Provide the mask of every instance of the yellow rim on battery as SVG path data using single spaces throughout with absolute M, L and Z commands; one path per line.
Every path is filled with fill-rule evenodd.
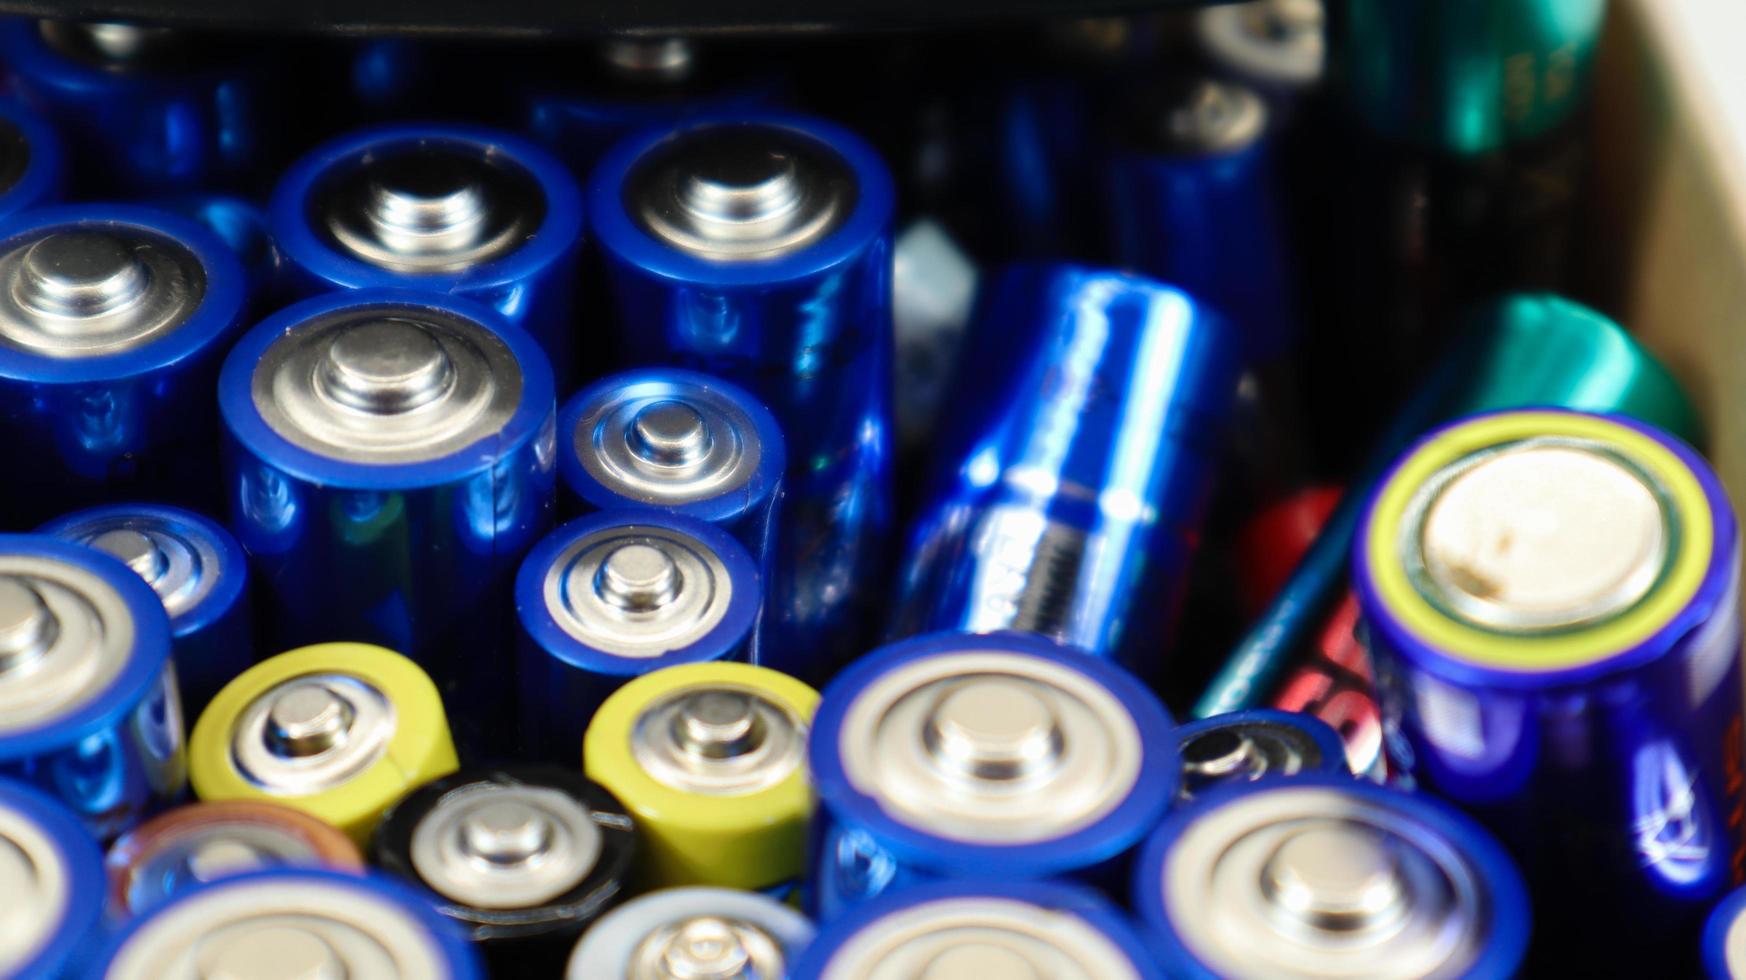
M 740 795 L 704 796 L 676 789 L 654 779 L 635 760 L 631 743 L 636 722 L 648 708 L 675 693 L 700 687 L 727 686 L 752 691 L 783 707 L 809 726 L 820 695 L 805 683 L 768 668 L 726 661 L 671 666 L 639 677 L 617 690 L 603 703 L 588 726 L 583 743 L 584 768 L 589 778 L 614 794 L 637 819 L 644 843 L 644 863 L 651 885 L 706 884 L 758 889 L 798 875 L 803 867 L 805 825 L 812 808 L 810 781 L 804 764 L 775 786 Z
M 1378 496 L 1365 529 L 1364 550 L 1377 594 L 1394 617 L 1412 634 L 1453 658 L 1486 666 L 1522 671 L 1554 671 L 1598 662 L 1646 640 L 1690 603 L 1708 572 L 1713 550 L 1713 517 L 1703 486 L 1684 461 L 1666 447 L 1637 430 L 1595 415 L 1526 411 L 1483 417 L 1451 428 L 1423 444 L 1403 461 Z M 1445 467 L 1477 452 L 1540 436 L 1589 439 L 1613 449 L 1654 478 L 1670 510 L 1678 545 L 1673 559 L 1651 591 L 1630 609 L 1602 622 L 1564 632 L 1533 635 L 1510 635 L 1467 625 L 1430 603 L 1412 583 L 1396 549 L 1410 505 L 1419 490 Z
M 425 672 L 408 658 L 382 647 L 359 643 L 339 642 L 308 646 L 278 655 L 249 668 L 222 688 L 200 715 L 189 741 L 190 782 L 201 800 L 265 800 L 291 806 L 329 822 L 363 845 L 384 811 L 414 787 L 458 769 L 458 762 L 438 690 Z M 234 722 L 249 705 L 276 685 L 300 676 L 324 673 L 350 675 L 374 685 L 392 702 L 395 716 L 394 731 L 382 756 L 356 776 L 319 793 L 295 796 L 269 793 L 238 771 L 231 749 Z

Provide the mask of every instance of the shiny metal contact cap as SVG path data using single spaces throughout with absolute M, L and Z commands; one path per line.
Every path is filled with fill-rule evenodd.
M 144 229 L 115 222 L 92 222 L 43 226 L 8 240 L 0 253 L 0 344 L 31 354 L 58 359 L 88 358 L 122 353 L 142 347 L 178 329 L 197 312 L 207 291 L 206 269 L 198 257 L 183 244 Z
M 424 883 L 447 899 L 480 909 L 515 909 L 541 905 L 574 890 L 595 869 L 603 848 L 602 834 L 586 804 L 566 792 L 538 786 L 477 781 L 447 792 L 422 818 L 412 832 L 410 850 L 412 866 Z
M 340 786 L 381 759 L 394 735 L 397 720 L 394 705 L 383 692 L 365 680 L 347 674 L 319 673 L 299 676 L 273 686 L 249 703 L 236 718 L 231 735 L 231 758 L 238 773 L 265 792 L 277 796 L 308 796 Z
M 706 260 L 730 262 L 779 258 L 799 252 L 828 236 L 846 220 L 856 205 L 858 188 L 848 160 L 820 140 L 785 126 L 761 123 L 715 123 L 686 129 L 656 144 L 635 163 L 624 187 L 625 210 L 646 232 L 674 248 Z
M 1650 592 L 1673 556 L 1673 530 L 1665 501 L 1652 476 L 1598 443 L 1549 436 L 1477 452 L 1449 466 L 1432 478 L 1414 499 L 1403 522 L 1400 548 L 1413 584 L 1434 605 L 1477 626 L 1511 634 L 1564 629 L 1602 621 L 1631 609 Z
M 692 39 L 681 37 L 624 36 L 607 39 L 599 48 L 601 62 L 607 73 L 618 80 L 642 84 L 672 85 L 686 80 L 694 74 L 698 61 L 697 45 Z
M 630 980 L 768 980 L 787 976 L 795 954 L 813 938 L 813 927 L 799 912 L 765 895 L 723 888 L 689 887 L 653 891 L 620 906 L 597 922 L 584 936 L 572 955 L 565 974 L 571 980 L 594 980 L 603 976 Z
M 705 639 L 723 620 L 733 603 L 735 586 L 721 555 L 703 541 L 676 528 L 630 523 L 602 528 L 579 538 L 558 554 L 545 571 L 541 591 L 546 609 L 562 631 L 581 644 L 623 658 L 655 658 Z
M 843 717 L 836 749 L 846 779 L 896 820 L 937 837 L 977 844 L 1021 845 L 1055 839 L 1092 825 L 1126 800 L 1139 775 L 1144 752 L 1138 726 L 1121 700 L 1091 677 L 1042 658 L 994 650 L 980 651 L 972 649 L 906 662 L 872 679 L 855 694 Z
M 765 450 L 755 420 L 730 396 L 715 388 L 677 378 L 657 383 L 632 382 L 622 387 L 598 386 L 581 409 L 572 437 L 572 448 L 586 473 L 615 496 L 657 506 L 678 506 L 731 494 L 745 488 L 758 474 Z
M 1266 105 L 1257 93 L 1241 85 L 1207 78 L 1171 80 L 1147 90 L 1132 107 L 1135 143 L 1144 150 L 1169 155 L 1214 155 L 1238 152 L 1255 143 L 1263 134 L 1269 120 Z
M 310 203 L 312 225 L 325 231 L 332 245 L 371 265 L 411 275 L 459 272 L 500 258 L 521 247 L 543 222 L 548 204 L 535 176 L 487 144 L 434 138 L 417 139 L 362 154 L 345 169 L 319 185 Z
M 679 690 L 648 705 L 636 721 L 631 734 L 631 755 L 648 776 L 677 791 L 707 796 L 738 796 L 757 792 L 782 783 L 805 763 L 806 723 L 788 707 L 752 689 L 722 683 Z
M 170 28 L 118 21 L 74 21 L 46 19 L 38 23 L 39 33 L 49 46 L 63 55 L 112 71 L 164 68 L 176 64 L 186 53 L 185 37 Z
M 314 872 L 276 871 L 237 877 L 195 891 L 153 913 L 134 927 L 113 953 L 102 976 L 110 980 L 337 980 L 348 978 L 379 980 L 418 980 L 456 976 L 452 963 L 428 911 L 406 899 L 391 897 L 380 884 Z
M 1141 976 L 1129 954 L 1093 926 L 1076 915 L 1014 899 L 991 895 L 940 898 L 915 904 L 877 918 L 843 941 L 823 965 L 819 980 L 884 980 L 888 978 L 923 978 L 933 980 L 1136 980 Z
M 72 899 L 73 879 L 60 843 L 31 816 L 8 805 L 0 804 L 0 892 L 6 899 L 0 906 L 0 975 L 13 976 L 36 955 L 60 925 Z
M 162 516 L 146 512 L 131 515 L 109 514 L 56 530 L 58 535 L 97 549 L 121 561 L 152 586 L 173 622 L 198 607 L 217 587 L 222 558 L 214 542 L 207 535 L 187 533 L 188 528 Z
M 52 557 L 0 552 L 0 735 L 29 730 L 65 717 L 97 698 L 122 672 L 134 654 L 138 626 L 123 596 L 97 572 Z
M 1204 8 L 1195 15 L 1196 32 L 1202 48 L 1220 65 L 1257 82 L 1296 87 L 1309 87 L 1322 77 L 1325 59 L 1325 12 L 1322 0 L 1256 0 Z
M 460 315 L 426 307 L 385 304 L 337 310 L 312 316 L 287 329 L 259 356 L 249 385 L 255 411 L 276 434 L 308 452 L 349 462 L 382 465 L 405 464 L 437 460 L 499 433 L 517 411 L 523 393 L 523 370 L 507 342 L 486 325 Z
M 1323 749 L 1307 731 L 1291 725 L 1263 720 L 1242 720 L 1227 724 L 1204 727 L 1182 738 L 1179 745 L 1184 775 L 1178 794 L 1186 800 L 1214 786 L 1228 782 L 1253 780 L 1265 775 L 1289 775 L 1321 766 Z

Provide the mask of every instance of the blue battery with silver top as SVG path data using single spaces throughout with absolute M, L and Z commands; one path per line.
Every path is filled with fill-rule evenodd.
M 1015 881 L 990 875 L 910 886 L 870 901 L 825 926 L 786 976 L 791 980 L 868 980 L 884 976 L 985 978 L 1050 977 L 1107 980 L 1163 980 L 1164 975 L 1131 920 L 1108 899 L 1083 886 L 1051 881 Z
M 219 381 L 231 526 L 250 558 L 265 635 L 279 649 L 332 640 L 368 641 L 402 652 L 421 664 L 438 684 L 466 748 L 490 747 L 514 694 L 513 676 L 499 654 L 507 655 L 511 583 L 521 557 L 551 524 L 555 489 L 553 380 L 544 354 L 532 337 L 483 306 L 457 298 L 400 290 L 362 290 L 317 297 L 285 308 L 248 333 L 230 353 Z
M 635 677 L 675 664 L 746 659 L 764 595 L 754 557 L 726 531 L 686 515 L 650 509 L 614 509 L 569 521 L 538 543 L 523 562 L 515 582 L 515 609 L 519 628 L 518 665 L 524 745 L 536 758 L 572 765 L 581 757 L 583 736 L 595 709 L 616 689 Z
M 544 150 L 515 134 L 460 124 L 392 124 L 358 130 L 317 147 L 288 168 L 274 189 L 268 212 L 271 235 L 283 259 L 282 287 L 291 298 L 327 291 L 377 287 L 412 289 L 465 298 L 488 306 L 535 337 L 545 350 L 561 385 L 578 373 L 578 256 L 583 226 L 580 189 L 563 165 Z
M 0 217 L 53 202 L 60 197 L 65 181 L 66 159 L 61 139 L 49 124 L 13 101 L 0 99 Z
M 162 27 L 116 22 L 89 22 L 8 18 L 0 22 L 0 60 L 15 95 L 51 122 L 68 138 L 78 181 L 87 192 L 149 194 L 233 186 L 255 177 L 282 127 L 275 124 L 266 60 L 257 44 L 240 56 L 237 46 Z
M 588 215 L 616 307 L 618 340 L 633 363 L 682 364 L 741 384 L 769 406 L 782 426 L 788 453 L 781 549 L 771 584 L 770 619 L 779 640 L 811 652 L 803 676 L 817 677 L 855 651 L 858 586 L 880 577 L 885 535 L 892 517 L 891 299 L 893 184 L 873 148 L 840 127 L 806 117 L 780 114 L 710 115 L 667 129 L 650 130 L 623 140 L 603 157 L 587 185 Z
M 1702 938 L 1702 959 L 1704 969 L 1711 980 L 1739 980 L 1746 977 L 1746 887 L 1735 889 L 1716 905 L 1707 919 Z
M 157 595 L 124 564 L 93 549 L 43 535 L 0 535 L 0 772 L 35 784 L 66 803 L 99 841 L 114 838 L 158 806 L 180 796 L 186 783 L 184 726 L 170 657 L 171 635 L 168 617 Z
M 0 889 L 7 897 L 7 926 L 4 943 L 0 945 L 0 975 L 21 978 L 60 978 L 73 966 L 100 925 L 103 898 L 107 885 L 100 849 L 77 817 L 50 797 L 23 784 L 0 779 L 0 855 Z
M 1291 776 L 1315 773 L 1351 776 L 1346 750 L 1338 732 L 1318 718 L 1304 713 L 1264 708 L 1233 712 L 1184 724 L 1175 731 L 1183 768 L 1178 794 L 1180 806 L 1224 784 L 1252 781 L 1266 776 Z
M 813 871 L 808 906 L 826 923 L 858 903 L 923 880 L 977 875 L 1024 879 L 1070 876 L 1104 883 L 1125 874 L 1125 858 L 1175 799 L 1180 765 L 1166 710 L 1138 680 L 1111 663 L 1037 637 L 1008 634 L 939 634 L 890 645 L 855 661 L 826 688 L 809 737 L 809 758 L 820 803 L 813 824 Z
M 216 502 L 218 460 L 211 390 L 225 349 L 236 333 L 248 299 L 237 257 L 216 237 L 193 221 L 155 209 L 118 205 L 67 205 L 25 211 L 0 223 L 0 443 L 29 466 L 17 467 L 0 494 L 0 513 L 17 526 L 32 526 L 69 509 L 134 494 L 197 506 Z
M 608 977 L 634 977 L 649 980 L 683 980 L 694 977 L 791 978 L 793 962 L 814 938 L 814 925 L 792 907 L 764 894 L 717 887 L 683 887 L 656 890 L 618 907 L 596 922 L 583 936 L 567 963 L 566 980 L 591 980 Z
M 152 980 L 180 976 L 258 977 L 263 976 L 368 977 L 372 980 L 486 980 L 484 964 L 458 927 L 441 916 L 422 894 L 385 876 L 364 877 L 333 871 L 306 869 L 272 869 L 233 877 L 187 892 L 123 927 L 89 962 L 85 976 L 107 980 Z
M 1136 864 L 1132 907 L 1153 936 L 1167 974 L 1197 980 L 1234 976 L 1297 978 L 1446 977 L 1499 980 L 1519 975 L 1530 934 L 1530 906 L 1522 877 L 1500 845 L 1472 820 L 1437 800 L 1335 775 L 1305 774 L 1219 787 L 1196 804 L 1171 813 L 1149 838 Z
M 198 513 L 163 505 L 137 503 L 108 505 L 66 515 L 40 527 L 38 532 L 90 546 L 122 560 L 155 590 L 170 617 L 174 658 L 184 712 L 195 717 L 219 689 L 254 662 L 252 622 L 246 555 L 227 529 Z

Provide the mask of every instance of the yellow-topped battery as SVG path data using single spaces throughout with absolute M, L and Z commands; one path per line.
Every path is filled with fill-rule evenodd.
M 362 846 L 386 809 L 414 787 L 456 770 L 458 761 L 439 693 L 428 675 L 411 660 L 385 648 L 359 643 L 342 642 L 313 645 L 277 655 L 247 670 L 225 686 L 200 715 L 189 742 L 190 779 L 195 792 L 202 800 L 271 800 L 303 810 L 340 828 Z
M 812 797 L 805 757 L 806 736 L 820 695 L 804 683 L 767 668 L 729 661 L 672 666 L 637 678 L 610 695 L 595 715 L 583 738 L 585 774 L 615 795 L 635 817 L 642 836 L 638 875 L 645 886 L 706 885 L 761 890 L 796 878 L 802 874 Z

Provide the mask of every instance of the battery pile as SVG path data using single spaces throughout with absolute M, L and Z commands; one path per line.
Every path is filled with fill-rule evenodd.
M 1746 769 L 1737 525 L 1688 396 L 1628 330 L 1578 301 L 1588 82 L 1606 8 L 1593 0 L 1264 0 L 960 33 L 529 40 L 227 36 L 122 23 L 0 22 L 0 705 L 0 976 L 258 980 L 528 977 L 672 980 L 1745 975 Z

